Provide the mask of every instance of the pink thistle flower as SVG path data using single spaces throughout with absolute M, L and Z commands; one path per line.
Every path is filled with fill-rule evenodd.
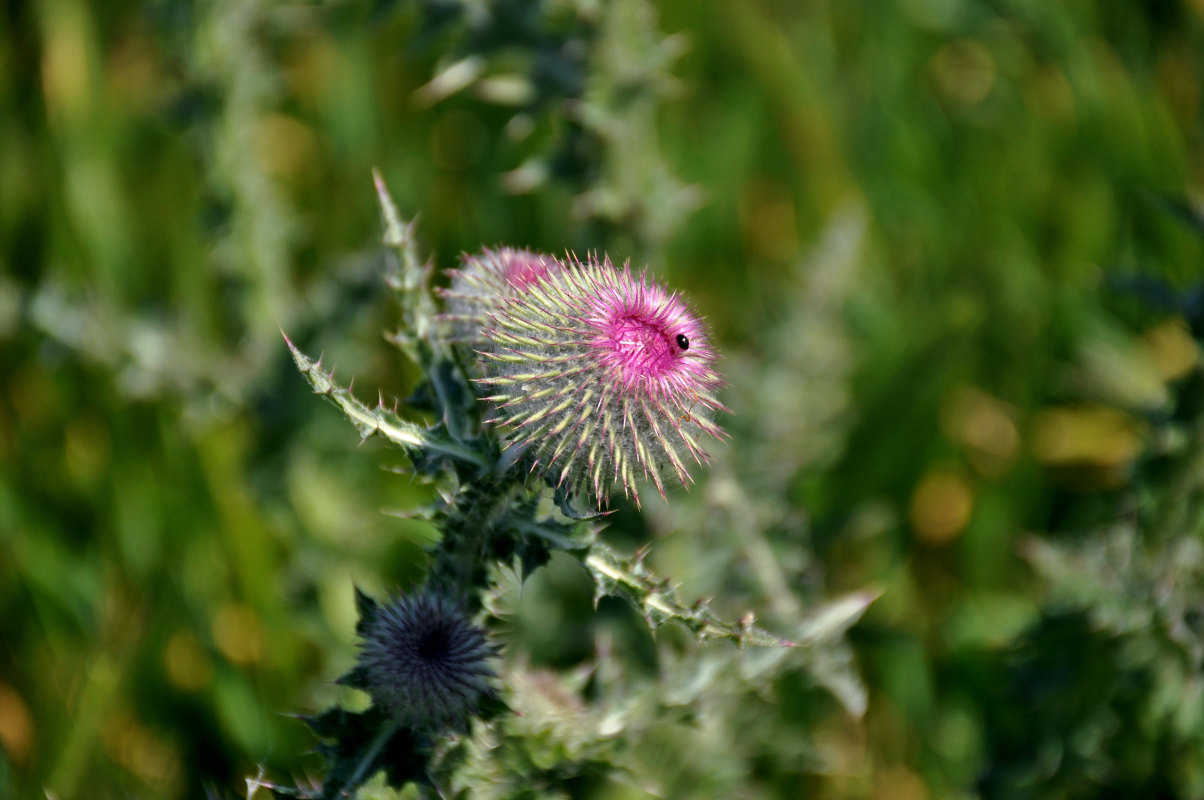
M 482 330 L 488 322 L 488 315 L 503 298 L 523 290 L 561 266 L 555 258 L 523 249 L 504 247 L 497 249 L 483 249 L 481 253 L 471 256 L 463 256 L 460 269 L 449 270 L 452 280 L 451 286 L 438 292 L 447 301 L 446 312 L 439 317 L 452 324 L 452 340 L 479 346 L 483 344 Z
M 476 380 L 491 391 L 495 422 L 508 430 L 511 446 L 531 447 L 535 467 L 574 492 L 590 492 L 600 507 L 617 484 L 639 503 L 635 485 L 637 473 L 652 480 L 661 496 L 665 496 L 664 473 L 671 472 L 684 485 L 691 480 L 686 462 L 705 463 L 708 458 L 699 440 L 725 435 L 711 418 L 716 410 L 726 410 L 714 395 L 722 382 L 713 367 L 716 356 L 703 323 L 678 296 L 646 277 L 592 257 L 584 264 L 572 257 L 558 270 L 548 272 L 521 291 L 509 295 L 496 307 L 483 334 L 488 346 L 480 351 L 485 375 Z

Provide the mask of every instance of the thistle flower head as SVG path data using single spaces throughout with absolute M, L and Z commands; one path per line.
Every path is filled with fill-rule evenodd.
M 440 318 L 451 323 L 453 340 L 478 345 L 482 344 L 481 330 L 488 321 L 488 315 L 502 299 L 535 283 L 549 273 L 561 267 L 555 258 L 523 249 L 504 247 L 497 249 L 485 249 L 479 254 L 463 257 L 461 267 L 448 273 L 452 276 L 451 286 L 439 292 L 447 300 L 446 311 Z
M 591 257 L 585 264 L 574 258 L 499 302 L 483 333 L 488 346 L 481 350 L 485 374 L 478 382 L 489 389 L 497 423 L 508 429 L 511 446 L 531 447 L 535 467 L 575 492 L 588 492 L 601 507 L 617 485 L 638 501 L 635 484 L 638 474 L 651 479 L 664 497 L 666 473 L 672 473 L 684 486 L 690 479 L 687 462 L 703 463 L 707 458 L 699 440 L 724 435 L 710 417 L 722 406 L 714 395 L 721 382 L 713 367 L 715 356 L 705 326 L 680 297 L 644 276 Z
M 495 674 L 488 664 L 494 653 L 482 630 L 471 624 L 454 601 L 438 593 L 422 592 L 402 596 L 387 605 L 379 606 L 364 595 L 358 595 L 362 618 L 358 629 L 362 637 L 361 650 L 356 666 L 341 682 L 367 691 L 377 705 L 388 710 L 415 730 L 435 730 L 464 727 L 482 697 L 491 692 L 488 680 Z

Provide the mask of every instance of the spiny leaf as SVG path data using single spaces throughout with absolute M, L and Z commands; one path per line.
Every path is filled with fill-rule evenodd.
M 376 618 L 378 610 L 378 605 L 376 601 L 364 592 L 357 585 L 354 587 L 356 607 L 359 617 L 356 627 L 356 634 L 363 635 L 367 628 L 372 625 Z
M 429 461 L 432 455 L 448 456 L 484 469 L 486 463 L 482 455 L 470 448 L 453 441 L 437 427 L 424 428 L 402 419 L 397 413 L 381 404 L 371 408 L 359 401 L 350 390 L 335 383 L 331 374 L 322 370 L 320 363 L 307 357 L 285 336 L 286 341 L 296 365 L 315 393 L 326 398 L 342 411 L 357 429 L 364 440 L 376 434 L 403 448 L 415 463 Z
M 872 603 L 882 595 L 881 591 L 873 590 L 863 590 L 844 595 L 811 610 L 799 626 L 795 635 L 797 645 L 806 646 L 835 640 L 841 637 L 851 626 L 857 622 Z
M 430 287 L 433 263 L 420 259 L 414 234 L 415 222 L 404 222 L 379 171 L 373 169 L 373 177 L 385 232 L 381 241 L 390 252 L 389 269 L 386 275 L 386 284 L 394 294 L 401 311 L 402 324 L 399 330 L 385 337 L 430 374 L 429 366 L 436 355 L 443 357 L 449 349 L 445 343 L 437 339 L 438 326 L 434 324 L 436 305 Z
M 604 596 L 618 596 L 631 603 L 643 615 L 652 630 L 669 621 L 683 625 L 701 641 L 712 639 L 730 639 L 743 648 L 750 646 L 769 647 L 790 647 L 796 644 L 754 626 L 754 617 L 750 613 L 736 622 L 725 621 L 716 615 L 703 600 L 688 606 L 683 604 L 668 581 L 656 577 L 643 563 L 646 550 L 626 558 L 601 542 L 595 542 L 582 562 L 595 579 L 595 602 Z

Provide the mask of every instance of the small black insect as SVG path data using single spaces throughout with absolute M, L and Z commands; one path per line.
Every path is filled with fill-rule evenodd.
M 688 350 L 689 346 L 689 339 L 683 334 L 678 334 L 676 337 L 676 343 L 680 348 L 682 350 Z

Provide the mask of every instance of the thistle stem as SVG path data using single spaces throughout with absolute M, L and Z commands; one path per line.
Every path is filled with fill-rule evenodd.
M 383 725 L 364 753 L 356 768 L 345 785 L 345 789 L 353 791 L 367 778 L 372 765 L 386 744 L 400 727 L 400 722 L 396 719 L 390 719 L 388 723 Z

